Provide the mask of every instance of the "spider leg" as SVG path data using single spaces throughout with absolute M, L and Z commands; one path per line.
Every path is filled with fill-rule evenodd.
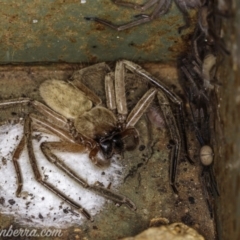
M 45 121 L 49 120 L 50 121 L 54 121 L 56 125 L 60 126 L 62 128 L 68 129 L 67 119 L 55 112 L 50 109 L 43 104 L 37 101 L 33 101 L 28 98 L 19 98 L 17 99 L 5 100 L 0 103 L 0 108 L 3 109 L 9 108 L 14 106 L 31 105 L 41 113 L 45 116 Z M 22 189 L 23 183 L 22 176 L 18 160 L 19 160 L 21 154 L 25 146 L 25 136 L 23 136 L 14 152 L 12 157 L 13 163 L 17 177 L 17 184 L 18 186 L 16 192 L 16 197 L 20 197 Z M 55 134 L 59 136 L 62 134 L 58 134 L 62 131 L 56 127 L 55 130 Z M 34 114 L 32 114 L 32 118 L 34 119 Z M 70 136 L 68 136 L 67 139 L 70 139 Z
M 177 108 L 177 115 L 179 128 L 179 132 L 181 136 L 182 141 L 182 145 L 185 152 L 185 156 L 190 163 L 193 163 L 188 154 L 188 150 L 187 143 L 184 120 L 184 116 L 183 103 L 181 99 L 173 92 L 169 90 L 169 88 L 165 86 L 162 82 L 153 76 L 141 67 L 138 65 L 134 63 L 127 60 L 122 60 L 127 69 L 136 74 L 143 77 L 151 83 L 158 89 L 162 90 L 171 101 L 172 103 L 176 104 Z
M 17 184 L 18 186 L 16 192 L 16 196 L 19 197 L 20 197 L 22 189 L 23 183 L 22 176 L 18 160 L 19 160 L 21 154 L 24 148 L 25 144 L 25 137 L 23 136 L 20 142 L 14 152 L 12 160 L 13 160 L 13 162 L 16 174 L 17 174 Z
M 129 114 L 127 118 L 127 121 L 126 128 L 129 128 L 134 127 L 137 122 L 138 122 L 141 117 L 146 111 L 149 106 L 152 102 L 156 95 L 157 90 L 154 88 L 150 88 L 137 103 L 130 113 Z
M 170 174 L 169 172 L 170 178 L 170 184 L 173 190 L 177 195 L 178 191 L 175 184 L 178 162 L 180 157 L 181 149 L 182 142 L 177 123 L 173 113 L 169 102 L 167 98 L 163 92 L 159 91 L 157 94 L 158 101 L 161 109 L 164 115 L 164 118 L 168 127 L 171 139 L 171 143 L 172 147 L 170 157 Z
M 183 8 L 181 8 L 178 4 L 178 6 L 180 10 L 183 14 L 184 22 L 185 20 L 185 25 L 182 26 L 178 28 L 178 32 L 180 35 L 182 31 L 190 27 L 190 21 L 191 23 L 190 18 L 190 16 L 188 12 L 188 11 Z
M 150 15 L 145 14 L 141 14 L 137 16 L 139 18 L 136 20 L 134 20 L 125 24 L 120 25 L 116 25 L 108 21 L 95 17 L 85 17 L 85 20 L 89 20 L 97 22 L 107 26 L 113 29 L 118 31 L 122 31 L 151 21 L 161 15 L 162 15 L 167 12 L 170 6 L 171 0 L 161 0 L 159 2 L 150 0 L 151 1 L 147 2 L 145 7 L 143 8 L 148 8 L 156 3 L 158 3 L 157 4 L 153 11 Z M 134 9 L 134 4 L 128 3 L 128 7 L 133 7 Z M 141 7 L 138 5 L 136 5 L 136 8 Z M 166 6 L 163 10 L 164 5 L 165 3 L 167 7 Z
M 119 122 L 124 122 L 128 113 L 126 97 L 125 84 L 125 70 L 124 65 L 122 61 L 118 61 L 116 64 L 115 71 L 115 92 L 116 102 L 117 112 L 119 116 Z
M 84 215 L 88 220 L 92 220 L 92 219 L 89 213 L 77 203 L 68 197 L 51 184 L 44 180 L 43 180 L 40 172 L 38 168 L 37 161 L 34 152 L 32 142 L 32 120 L 30 116 L 27 116 L 25 120 L 24 127 L 24 133 L 30 162 L 36 181 L 37 181 L 56 195 L 75 209 L 80 213 Z
M 116 106 L 118 114 L 119 122 L 120 123 L 121 123 L 125 122 L 126 126 L 122 129 L 127 129 L 122 133 L 122 137 L 132 134 L 133 134 L 135 143 L 137 144 L 139 142 L 138 135 L 137 131 L 133 129 L 135 125 L 146 111 L 149 106 L 152 102 L 156 94 L 157 90 L 154 88 L 149 89 L 142 97 L 127 116 L 128 112 L 125 92 L 125 73 L 126 73 L 124 61 L 119 61 L 116 63 L 115 76 L 115 86 Z M 110 80 L 108 84 L 110 87 Z M 107 97 L 108 100 L 111 97 Z M 108 91 L 109 93 L 112 91 Z
M 202 186 L 205 186 L 201 189 L 203 189 L 203 194 L 205 198 L 206 203 L 210 214 L 210 217 L 213 218 L 213 211 L 214 213 L 213 209 L 212 200 L 210 197 L 209 192 L 210 192 L 209 185 L 209 178 L 208 174 L 207 174 L 205 169 L 203 168 L 201 175 L 201 178 Z
M 40 147 L 43 153 L 49 162 L 53 163 L 54 164 L 63 171 L 69 176 L 76 181 L 82 186 L 85 188 L 88 187 L 88 184 L 72 170 L 61 160 L 53 153 L 52 154 L 52 150 L 56 150 L 72 152 L 72 153 L 75 152 L 82 153 L 87 152 L 87 150 L 85 146 L 74 143 L 68 142 L 44 142 L 42 143 L 41 143 Z
M 105 80 L 105 88 L 106 98 L 106 102 L 107 108 L 115 112 L 117 107 L 116 106 L 116 102 L 114 84 L 114 74 L 115 73 L 111 72 L 107 74 L 106 73 Z
M 198 42 L 204 35 L 204 34 L 202 31 L 197 37 L 198 29 L 196 29 L 194 33 L 193 42 L 193 48 L 194 56 L 197 62 L 201 67 L 202 63 L 202 60 L 200 58 L 198 46 Z
M 204 101 L 209 101 L 209 100 L 208 96 L 204 93 L 204 90 L 199 88 L 189 72 L 185 66 L 182 66 L 181 69 L 184 74 L 185 75 L 187 79 L 190 83 L 193 89 L 195 94 L 199 97 L 201 96 L 206 100 Z
M 104 187 L 102 187 L 99 183 L 93 184 L 95 185 L 90 185 L 84 180 L 75 172 L 71 169 L 60 159 L 53 153 L 52 154 L 52 150 L 57 150 L 73 152 L 82 152 L 87 150 L 84 146 L 75 143 L 63 142 L 43 142 L 41 145 L 41 149 L 48 160 L 59 168 L 66 174 L 85 188 L 92 190 L 96 192 L 102 196 L 118 204 L 124 204 L 132 210 L 136 210 L 136 206 L 135 205 L 131 200 L 124 196 L 116 193 Z
M 120 25 L 116 25 L 106 20 L 95 17 L 86 17 L 83 19 L 93 21 L 100 23 L 113 29 L 118 31 L 122 31 L 136 26 L 140 25 L 144 23 L 150 22 L 152 20 L 149 15 L 145 15 L 140 18 L 131 22 L 124 24 Z
M 202 170 L 200 178 L 200 180 L 202 184 L 203 194 L 205 198 L 206 202 L 210 215 L 211 218 L 213 218 L 214 211 L 213 206 L 214 196 L 220 196 L 216 180 L 214 174 L 212 162 L 209 166 L 204 166 L 204 163 L 202 163 Z M 203 128 L 206 124 L 208 126 L 208 117 L 204 114 L 203 109 L 204 108 L 196 109 L 195 113 L 193 112 L 193 108 L 191 103 L 189 101 L 191 115 L 192 115 L 193 122 L 196 136 L 201 146 L 201 147 L 206 146 L 206 141 L 209 141 L 209 137 L 204 136 L 209 132 L 205 133 L 204 132 Z
M 46 121 L 53 122 L 62 129 L 69 130 L 69 120 L 63 116 L 57 113 L 45 105 L 38 101 L 32 100 L 28 98 L 16 98 L 18 99 L 3 100 L 0 104 L 0 109 L 4 109 L 13 107 L 19 105 L 19 109 L 22 105 L 30 105 L 36 109 L 37 111 L 43 115 L 44 115 Z
M 218 187 L 215 176 L 214 177 L 213 167 L 211 166 L 209 166 L 208 172 L 209 170 L 210 181 L 211 187 L 215 195 L 220 196 L 219 190 Z
M 82 83 L 83 79 L 87 77 L 90 74 L 99 74 L 100 76 L 103 75 L 105 76 L 110 70 L 109 66 L 105 63 L 104 62 L 102 63 L 94 64 L 94 65 L 75 71 L 68 82 L 69 83 L 73 86 L 77 88 L 81 91 L 85 93 L 90 100 L 95 104 L 93 105 L 98 105 L 102 102 L 100 98 L 90 89 L 85 85 Z
M 127 2 L 120 0 L 112 0 L 112 2 L 113 2 L 117 5 L 131 8 L 139 10 L 144 11 L 148 9 L 158 2 L 160 0 L 149 0 L 144 3 L 145 4 L 140 4 Z
M 101 186 L 102 185 L 97 182 L 95 184 L 89 187 L 91 189 L 95 191 L 101 195 L 114 202 L 120 205 L 124 204 L 130 209 L 134 211 L 137 209 L 135 204 L 128 198 L 123 195 L 115 193 L 112 191 L 106 188 Z
M 137 15 L 134 17 L 143 17 L 150 16 L 151 18 L 151 20 L 161 16 L 167 13 L 170 7 L 172 1 L 170 0 L 160 0 L 156 6 L 153 11 L 150 15 L 142 14 Z
M 197 122 L 195 114 L 193 113 L 193 109 L 191 104 L 189 101 L 190 111 L 192 116 L 194 128 L 197 140 L 198 140 L 201 146 L 205 145 L 204 141 L 202 137 L 199 129 L 197 125 Z
M 156 87 L 160 87 L 163 91 L 159 91 L 155 88 L 150 88 L 138 102 L 129 114 L 127 118 L 126 124 L 126 128 L 134 127 L 134 126 L 152 102 L 156 94 L 161 108 L 164 115 L 165 120 L 170 132 L 170 136 L 173 143 L 171 154 L 170 173 L 170 183 L 172 187 L 174 192 L 177 193 L 177 189 L 175 185 L 175 181 L 177 170 L 178 161 L 180 157 L 181 152 L 181 148 L 183 144 L 183 138 L 179 129 L 179 125 L 172 111 L 170 104 L 166 95 L 174 102 L 179 105 L 177 117 L 181 115 L 182 103 L 180 99 L 173 93 L 167 88 L 163 85 L 159 84 L 149 73 L 144 70 L 138 65 L 129 61 L 123 60 L 120 64 L 124 64 L 126 68 L 135 73 L 146 78 L 152 82 L 153 82 Z M 187 147 L 185 147 L 186 155 L 188 154 Z M 189 162 L 192 162 L 191 159 L 187 156 Z
M 181 32 L 181 31 L 189 27 L 190 25 L 190 16 L 188 12 L 188 8 L 200 8 L 202 4 L 201 1 L 196 0 L 194 1 L 189 1 L 175 0 L 175 2 L 177 6 L 182 13 L 184 18 L 185 24 L 184 26 L 179 27 L 178 31 L 179 31 L 180 34 Z

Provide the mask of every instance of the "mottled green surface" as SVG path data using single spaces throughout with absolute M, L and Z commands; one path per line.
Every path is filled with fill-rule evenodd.
M 185 50 L 187 46 L 184 40 L 188 37 L 189 29 L 183 31 L 183 35 L 179 35 L 177 29 L 184 24 L 181 13 L 173 3 L 168 14 L 149 23 L 122 32 L 118 32 L 95 22 L 85 20 L 84 16 L 97 16 L 119 24 L 131 21 L 138 12 L 122 7 L 116 6 L 109 0 L 87 0 L 85 4 L 81 4 L 81 0 L 26 0 L 22 1 L 12 0 L 1 0 L 0 27 L 0 63 L 26 62 L 30 63 L 35 62 L 87 62 L 110 61 L 123 58 L 132 59 L 135 61 L 175 61 L 177 55 Z M 145 2 L 143 1 L 134 1 L 137 2 Z

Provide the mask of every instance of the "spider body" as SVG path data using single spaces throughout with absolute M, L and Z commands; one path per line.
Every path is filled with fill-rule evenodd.
M 113 112 L 102 106 L 93 106 L 93 103 L 88 96 L 74 86 L 73 84 L 57 80 L 46 80 L 40 87 L 40 94 L 49 107 L 63 116 L 70 120 L 71 125 L 71 134 L 79 144 L 83 143 L 90 146 L 94 149 L 99 147 L 103 156 L 101 164 L 105 164 L 104 159 L 107 159 L 106 163 L 107 165 L 114 152 L 121 153 L 123 150 L 123 144 L 120 135 L 120 130 L 117 126 L 117 119 Z
M 38 166 L 38 162 L 34 152 L 32 140 L 32 134 L 35 129 L 40 129 L 58 137 L 59 141 L 52 142 L 46 141 L 41 143 L 40 148 L 42 152 L 48 161 L 55 165 L 71 178 L 84 188 L 87 188 L 120 205 L 124 204 L 132 210 L 136 210 L 135 204 L 128 198 L 109 189 L 104 187 L 99 183 L 93 184 L 89 184 L 83 179 L 72 169 L 65 164 L 53 151 L 57 150 L 71 152 L 87 152 L 92 163 L 99 167 L 107 167 L 111 162 L 112 155 L 121 154 L 126 150 L 133 150 L 138 144 L 139 134 L 135 127 L 136 124 L 149 107 L 154 101 L 158 102 L 165 119 L 166 125 L 169 129 L 169 133 L 172 144 L 170 156 L 170 184 L 173 190 L 177 193 L 175 184 L 178 162 L 181 152 L 182 146 L 187 158 L 187 147 L 183 139 L 185 132 L 183 122 L 179 123 L 178 119 L 184 119 L 182 109 L 182 103 L 179 97 L 138 65 L 127 60 L 117 61 L 114 72 L 104 63 L 97 64 L 88 68 L 80 70 L 74 74 L 71 80 L 65 81 L 52 79 L 44 81 L 40 86 L 39 91 L 44 103 L 26 98 L 1 101 L 0 108 L 6 108 L 18 105 L 30 105 L 36 110 L 24 116 L 24 134 L 12 157 L 17 177 L 18 187 L 15 195 L 20 196 L 22 189 L 23 181 L 18 160 L 24 147 L 27 147 L 28 154 L 30 163 L 36 180 L 41 184 L 70 205 L 73 209 L 84 215 L 87 219 L 92 220 L 90 214 L 80 205 L 44 179 Z M 125 84 L 125 76 L 127 71 L 131 72 L 145 79 L 151 87 L 146 91 L 129 113 L 127 106 Z M 103 104 L 100 98 L 91 90 L 87 86 L 83 84 L 79 78 L 84 72 L 93 71 L 102 67 L 106 69 L 105 82 L 105 87 L 106 103 Z M 177 119 L 172 110 L 172 104 L 175 104 L 174 109 L 178 109 Z

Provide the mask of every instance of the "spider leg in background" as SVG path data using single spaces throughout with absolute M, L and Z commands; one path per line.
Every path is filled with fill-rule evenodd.
M 204 195 L 206 200 L 207 204 L 210 214 L 211 218 L 213 218 L 214 211 L 213 210 L 213 205 L 212 201 L 214 201 L 210 198 L 214 198 L 216 196 L 220 196 L 220 195 L 216 181 L 214 175 L 213 171 L 212 166 L 204 166 L 202 170 L 201 176 L 201 180 L 203 188 Z
M 170 184 L 173 190 L 177 195 L 178 191 L 175 185 L 175 184 L 178 162 L 180 158 L 182 142 L 178 127 L 169 102 L 166 96 L 160 90 L 157 94 L 158 102 L 162 111 L 165 120 L 169 130 L 171 139 L 170 141 L 172 146 L 170 157 L 170 169 L 169 173 L 170 177 Z
M 214 175 L 213 168 L 213 159 L 210 160 L 207 165 L 203 163 L 202 157 L 200 155 L 200 159 L 202 164 L 202 170 L 200 178 L 202 183 L 203 189 L 203 191 L 209 211 L 211 218 L 213 218 L 213 202 L 212 198 L 214 198 L 214 196 L 220 196 L 216 180 Z M 208 113 L 204 113 L 203 109 L 197 109 L 195 115 L 193 109 L 193 108 L 190 102 L 189 102 L 191 114 L 192 116 L 195 132 L 197 139 L 198 140 L 201 147 L 200 153 L 202 150 L 205 147 L 211 148 L 206 141 L 209 141 L 210 137 L 208 136 L 204 137 L 202 133 L 207 134 L 206 131 L 209 131 L 209 129 L 205 129 L 207 125 L 208 127 L 208 122 L 209 118 L 205 115 Z
M 156 6 L 151 14 L 147 15 L 148 14 L 140 14 L 136 16 L 139 19 L 120 25 L 116 25 L 106 20 L 95 17 L 84 17 L 86 21 L 87 20 L 94 21 L 100 23 L 118 31 L 122 31 L 142 24 L 145 23 L 149 22 L 158 17 L 165 14 L 169 9 L 170 8 L 171 0 L 161 0 L 157 1 L 153 0 L 148 0 L 145 4 L 141 6 L 141 5 L 119 1 L 115 2 L 116 4 L 132 8 L 144 10 L 149 8 L 156 3 Z
M 155 6 L 152 13 L 148 14 L 139 14 L 134 17 L 138 18 L 139 19 L 120 25 L 116 25 L 111 22 L 108 21 L 97 17 L 84 17 L 85 20 L 88 20 L 97 22 L 107 26 L 113 29 L 118 31 L 122 31 L 142 24 L 149 22 L 161 16 L 166 14 L 169 10 L 172 2 L 172 0 L 151 0 L 145 1 L 147 2 L 143 4 L 139 4 L 117 0 L 116 1 L 112 1 L 117 5 L 135 9 L 136 10 L 141 10 L 141 13 L 142 12 L 148 9 L 154 5 L 156 5 Z M 179 26 L 178 32 L 181 33 L 181 31 L 189 27 L 190 25 L 190 17 L 188 11 L 189 8 L 199 8 L 201 5 L 201 1 L 197 0 L 189 2 L 181 0 L 175 0 L 175 2 L 180 11 L 182 12 L 185 23 L 185 25 L 180 27 Z
M 180 35 L 182 31 L 190 27 L 190 17 L 188 12 L 184 1 L 179 1 L 179 0 L 177 1 L 175 0 L 175 2 L 181 12 L 182 12 L 185 23 L 186 24 L 178 28 L 178 32 Z M 185 4 L 180 4 L 183 2 Z
M 204 172 L 204 168 L 203 168 L 200 178 L 201 183 L 203 187 L 202 187 L 204 198 L 205 196 L 205 199 L 209 212 L 211 218 L 213 218 L 214 212 L 212 201 L 211 197 L 210 197 L 209 193 L 213 193 L 211 192 L 211 188 L 209 186 L 209 176 L 205 170 Z
M 205 90 L 198 85 L 191 75 L 189 71 L 186 66 L 181 66 L 181 69 L 185 76 L 188 82 L 191 87 L 191 91 L 186 91 L 189 92 L 190 92 L 191 95 L 194 95 L 199 99 L 203 98 L 205 102 L 206 101 L 209 101 L 209 99 L 205 92 Z M 183 62 L 184 63 L 186 64 L 186 62 L 184 59 Z M 194 93 L 191 93 L 192 92 Z
M 127 2 L 120 0 L 112 0 L 113 3 L 117 5 L 131 8 L 139 10 L 144 11 L 148 9 L 158 2 L 164 0 L 148 0 L 143 4 L 139 4 L 135 3 Z

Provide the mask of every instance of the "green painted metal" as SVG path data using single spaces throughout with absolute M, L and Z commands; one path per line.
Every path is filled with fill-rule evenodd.
M 131 9 L 117 6 L 109 0 L 86 0 L 86 4 L 79 0 L 25 0 L 21 1 L 13 0 L 1 0 L 0 29 L 0 63 L 20 63 L 47 62 L 88 62 L 111 61 L 123 58 L 130 59 L 136 61 L 175 61 L 176 57 L 179 53 L 186 50 L 186 39 L 191 29 L 186 30 L 180 35 L 177 31 L 178 27 L 184 25 L 182 16 L 175 4 L 173 2 L 169 13 L 147 24 L 144 24 L 122 32 L 118 32 L 95 22 L 85 20 L 84 16 L 97 16 L 119 24 L 131 21 L 138 12 Z

